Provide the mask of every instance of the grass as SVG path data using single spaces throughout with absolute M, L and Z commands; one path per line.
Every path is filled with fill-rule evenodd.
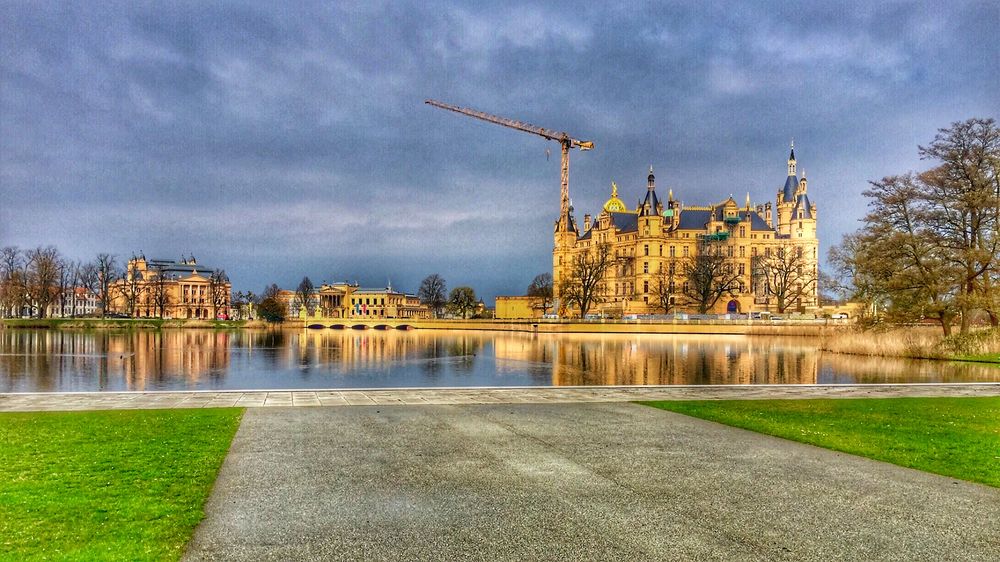
M 0 560 L 178 560 L 197 523 L 203 518 L 203 507 L 242 416 L 243 409 L 210 409 L 202 410 L 175 410 L 3 413 L 0 420 Z
M 1000 487 L 1000 397 L 964 398 L 813 399 L 809 400 L 679 401 L 645 402 L 651 406 L 779 437 L 960 479 Z

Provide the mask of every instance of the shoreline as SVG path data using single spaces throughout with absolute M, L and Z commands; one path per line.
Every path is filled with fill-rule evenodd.
M 395 329 L 489 331 L 537 333 L 682 334 L 821 336 L 825 329 L 842 329 L 846 324 L 825 320 L 787 320 L 779 321 L 757 320 L 684 320 L 660 321 L 614 320 L 592 321 L 522 320 L 393 319 L 377 320 L 346 319 L 292 320 L 271 324 L 261 321 L 224 321 L 147 319 L 50 318 L 46 319 L 0 319 L 0 329 L 114 330 L 203 329 L 233 330 L 240 329 L 320 330 L 325 329 L 369 329 L 384 330 Z
M 329 330 L 386 331 L 400 330 L 481 331 L 537 334 L 700 335 L 809 337 L 820 338 L 818 349 L 830 353 L 871 357 L 883 357 L 1000 365 L 1000 354 L 977 352 L 944 352 L 937 348 L 940 343 L 936 328 L 927 326 L 898 327 L 885 332 L 859 332 L 854 325 L 844 321 L 824 320 L 674 320 L 670 321 L 614 320 L 590 321 L 526 320 L 387 319 L 382 320 L 331 319 L 293 320 L 272 324 L 261 321 L 212 321 L 200 320 L 55 318 L 51 319 L 0 319 L 0 330 L 34 330 L 107 331 L 111 332 L 179 329 L 313 331 Z

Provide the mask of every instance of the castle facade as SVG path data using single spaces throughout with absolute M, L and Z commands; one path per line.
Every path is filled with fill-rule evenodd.
M 749 193 L 742 205 L 732 198 L 707 206 L 686 206 L 670 191 L 664 200 L 656 190 L 654 173 L 650 167 L 645 195 L 635 208 L 629 208 L 618 196 L 617 186 L 612 182 L 612 194 L 596 217 L 586 214 L 579 225 L 570 206 L 569 216 L 556 221 L 553 256 L 553 285 L 560 317 L 580 315 L 579 289 L 589 284 L 591 297 L 587 313 L 616 317 L 637 314 L 694 313 L 739 313 L 766 312 L 777 314 L 814 311 L 817 307 L 818 246 L 816 205 L 810 202 L 805 172 L 799 178 L 793 146 L 787 161 L 787 178 L 777 191 L 775 203 L 751 204 Z M 605 265 L 598 265 L 602 252 L 607 259 Z

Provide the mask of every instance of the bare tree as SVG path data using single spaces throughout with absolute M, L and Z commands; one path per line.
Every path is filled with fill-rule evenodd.
M 229 303 L 229 297 L 231 288 L 229 279 L 224 270 L 215 269 L 209 278 L 209 289 L 213 312 L 213 318 L 217 320 L 220 309 L 227 310 Z
M 662 266 L 657 273 L 651 288 L 651 292 L 654 298 L 654 305 L 665 314 L 669 313 L 675 308 L 676 280 L 676 263 L 672 260 L 665 271 Z
M 296 288 L 295 297 L 295 302 L 299 310 L 305 309 L 307 315 L 312 314 L 312 297 L 313 299 L 314 286 L 308 276 L 305 276 Z
M 28 252 L 26 256 L 27 270 L 27 282 L 28 294 L 32 302 L 37 308 L 37 318 L 44 318 L 50 305 L 57 300 L 59 290 L 60 268 L 61 262 L 58 251 L 55 247 L 39 247 Z
M 131 317 L 137 316 L 136 309 L 138 304 L 147 291 L 147 285 L 140 272 L 134 265 L 133 259 L 121 279 L 113 286 L 122 299 L 124 312 Z
M 0 247 L 0 316 L 10 316 L 15 317 L 20 316 L 27 296 L 26 278 L 24 268 L 24 261 L 21 251 L 15 246 Z
M 575 306 L 580 312 L 580 317 L 584 319 L 593 305 L 603 301 L 605 294 L 604 278 L 609 268 L 615 264 L 615 259 L 608 243 L 602 243 L 593 247 L 589 247 L 573 256 L 567 275 L 560 280 L 559 289 L 559 296 L 562 302 L 562 306 Z
M 247 294 L 240 291 L 231 294 L 231 306 L 236 320 L 244 320 L 248 315 L 247 305 L 249 300 Z
M 153 306 L 155 315 L 160 318 L 164 318 L 172 303 L 170 297 L 169 284 L 170 280 L 167 276 L 162 266 L 153 266 L 150 271 L 152 271 L 152 277 L 149 281 L 149 300 Z
M 75 292 L 77 267 L 75 263 L 67 260 L 60 260 L 59 267 L 59 277 L 57 297 L 58 304 L 59 316 L 63 317 L 67 316 L 67 308 L 71 317 L 75 312 Z
M 536 276 L 529 285 L 527 289 L 527 296 L 538 298 L 541 304 L 543 315 L 547 313 L 553 302 L 553 282 L 551 273 L 543 273 Z
M 703 314 L 714 307 L 718 300 L 725 295 L 736 296 L 739 289 L 742 278 L 737 271 L 731 259 L 727 258 L 726 254 L 719 245 L 709 241 L 702 241 L 696 256 L 691 257 L 684 263 L 683 272 L 686 282 L 682 288 L 682 294 L 693 304 L 697 306 L 699 313 Z
M 429 307 L 437 318 L 439 316 L 447 301 L 447 290 L 445 281 L 439 274 L 432 274 L 423 279 L 418 290 L 418 296 L 421 302 Z
M 112 286 L 119 276 L 119 272 L 115 256 L 107 253 L 99 253 L 93 264 L 92 277 L 88 276 L 91 283 L 91 290 L 96 295 L 101 307 L 101 318 L 105 317 L 110 303 L 111 298 Z
M 801 247 L 779 247 L 775 253 L 761 258 L 758 265 L 760 272 L 764 279 L 763 288 L 767 296 L 775 298 L 778 313 L 784 313 L 788 308 L 796 306 L 805 306 L 804 298 L 813 294 L 817 281 L 816 272 L 814 266 L 804 259 Z

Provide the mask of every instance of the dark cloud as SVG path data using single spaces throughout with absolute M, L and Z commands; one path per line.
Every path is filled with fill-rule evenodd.
M 750 193 L 755 201 L 770 200 L 783 181 L 787 142 L 792 136 L 820 213 L 822 245 L 828 246 L 857 225 L 867 180 L 920 167 L 915 145 L 928 142 L 938 127 L 973 116 L 1000 116 L 1000 48 L 991 39 L 1000 8 L 989 2 L 936 5 L 929 3 L 656 3 L 619 9 L 568 3 L 442 4 L 431 2 L 318 3 L 312 6 L 148 2 L 107 4 L 5 4 L 0 38 L 0 244 L 55 244 L 71 257 L 86 258 L 99 251 L 171 256 L 189 252 L 228 269 L 238 286 L 256 289 L 273 280 L 290 287 L 307 273 L 315 280 L 347 279 L 414 290 L 422 276 L 438 271 L 453 285 L 470 283 L 487 295 L 520 292 L 535 274 L 550 268 L 551 235 L 558 204 L 558 146 L 534 137 L 423 106 L 428 96 L 559 129 L 596 142 L 599 149 L 572 157 L 571 193 L 579 214 L 597 211 L 614 179 L 628 203 L 642 195 L 647 166 L 654 165 L 659 183 L 692 205 Z

